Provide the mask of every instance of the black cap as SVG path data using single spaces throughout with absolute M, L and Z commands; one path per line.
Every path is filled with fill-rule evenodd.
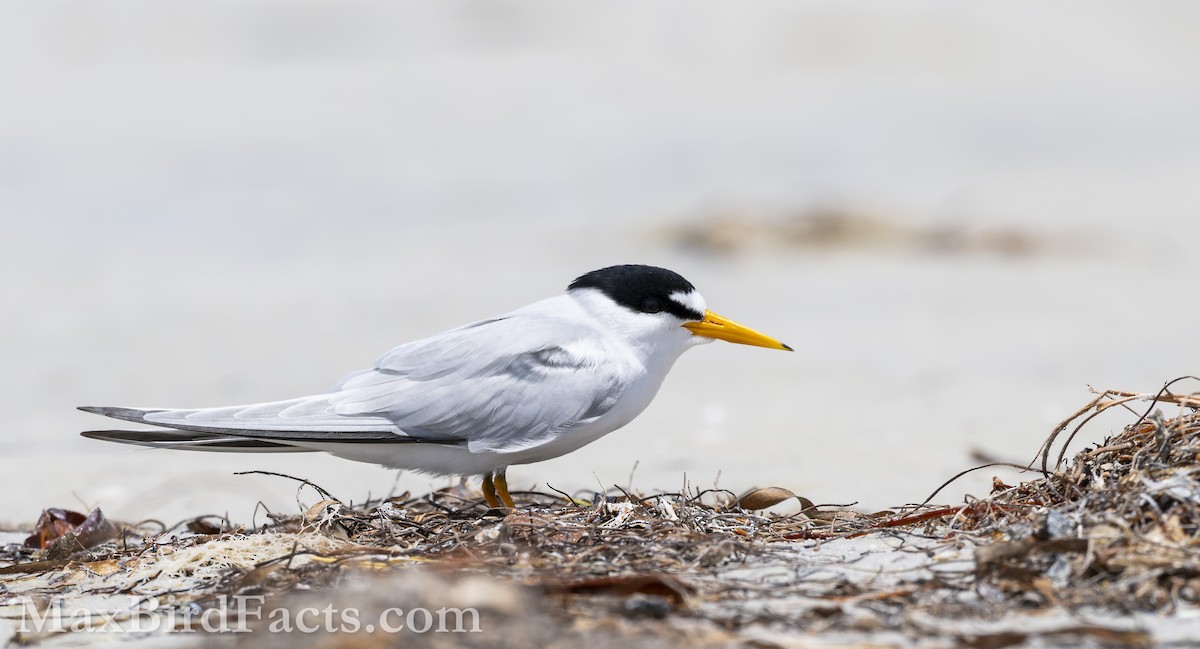
M 704 314 L 670 298 L 673 293 L 692 293 L 696 289 L 691 283 L 675 272 L 654 266 L 631 264 L 614 266 L 593 271 L 579 277 L 569 285 L 568 291 L 587 288 L 593 288 L 602 292 L 618 304 L 638 313 L 655 313 L 664 311 L 684 320 L 703 320 Z

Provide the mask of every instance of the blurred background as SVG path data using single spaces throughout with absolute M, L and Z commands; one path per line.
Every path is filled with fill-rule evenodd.
M 204 3 L 5 3 L 0 6 L 0 241 L 3 425 L 0 429 L 0 524 L 30 523 L 43 507 L 102 507 L 111 518 L 173 520 L 211 512 L 248 522 L 259 500 L 274 510 L 295 510 L 294 482 L 231 473 L 259 468 L 309 478 L 347 500 L 446 486 L 455 480 L 395 473 L 320 455 L 250 456 L 143 450 L 81 439 L 77 432 L 109 425 L 75 405 L 196 407 L 273 400 L 322 391 L 395 345 L 547 297 L 587 270 L 628 261 L 665 265 L 692 280 L 714 310 L 793 344 L 795 355 L 715 343 L 684 355 L 647 412 L 629 426 L 570 456 L 510 470 L 511 486 L 590 491 L 617 484 L 642 488 L 782 486 L 821 503 L 856 503 L 867 509 L 919 500 L 981 454 L 1025 463 L 1055 424 L 1091 398 L 1088 386 L 1152 391 L 1178 375 L 1196 373 L 1196 240 L 1200 231 L 1200 7 L 1192 3 L 754 2 L 616 2 L 598 6 L 557 2 L 237 2 Z M 982 471 L 939 494 L 942 503 L 988 492 L 994 471 Z M 1090 441 L 1128 421 L 1117 415 L 1089 427 Z

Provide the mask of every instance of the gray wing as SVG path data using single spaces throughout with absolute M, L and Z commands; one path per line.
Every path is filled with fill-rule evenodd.
M 428 440 L 465 440 L 472 451 L 511 452 L 535 447 L 553 439 L 558 433 L 599 418 L 613 406 L 625 384 L 624 355 L 605 338 L 584 325 L 560 318 L 518 313 L 507 317 L 479 322 L 438 336 L 398 347 L 379 359 L 375 368 L 345 377 L 332 397 L 338 415 L 384 417 L 406 434 Z
M 194 410 L 107 408 L 83 408 L 107 416 L 177 429 L 269 440 L 357 442 L 415 442 L 466 443 L 472 451 L 510 452 L 534 447 L 553 439 L 557 433 L 596 419 L 613 407 L 624 385 L 624 354 L 585 325 L 535 311 L 527 314 L 519 311 L 504 317 L 483 321 L 393 349 L 377 361 L 374 368 L 349 375 L 330 393 L 279 402 Z

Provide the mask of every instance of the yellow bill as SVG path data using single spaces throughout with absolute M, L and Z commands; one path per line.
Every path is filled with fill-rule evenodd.
M 696 335 L 722 340 L 729 342 L 789 351 L 793 351 L 791 347 L 781 342 L 745 326 L 723 317 L 710 311 L 706 311 L 704 319 L 698 322 L 688 322 L 682 325 Z

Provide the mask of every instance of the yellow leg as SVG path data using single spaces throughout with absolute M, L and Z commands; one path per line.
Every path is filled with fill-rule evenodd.
M 493 475 L 495 488 L 498 496 L 505 506 L 510 509 L 515 509 L 515 505 L 509 493 L 506 478 L 506 469 L 503 469 Z
M 497 498 L 495 485 L 494 487 L 492 474 L 484 474 L 482 488 L 483 493 L 489 507 L 496 508 L 500 506 L 500 502 Z M 507 496 L 507 489 L 504 494 Z

